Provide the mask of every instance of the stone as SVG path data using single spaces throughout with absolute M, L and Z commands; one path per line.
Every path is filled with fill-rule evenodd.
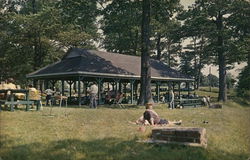
M 200 146 L 205 147 L 207 146 L 206 129 L 204 128 L 200 128 L 182 127 L 165 127 L 163 128 L 156 128 L 152 129 L 152 142 L 153 142 L 174 143 L 179 144 L 194 146 Z

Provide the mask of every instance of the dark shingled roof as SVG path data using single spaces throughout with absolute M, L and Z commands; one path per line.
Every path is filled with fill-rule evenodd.
M 28 78 L 44 78 L 60 76 L 66 76 L 64 77 L 75 75 L 80 75 L 94 77 L 112 78 L 139 79 L 140 77 L 141 61 L 141 57 L 113 53 L 91 50 L 82 49 L 76 48 L 71 48 L 65 55 L 61 60 L 53 64 L 47 66 L 39 70 L 34 72 L 27 75 Z M 150 59 L 151 67 L 151 73 L 152 79 L 163 80 L 194 80 L 190 77 L 182 74 L 166 65 L 161 61 Z

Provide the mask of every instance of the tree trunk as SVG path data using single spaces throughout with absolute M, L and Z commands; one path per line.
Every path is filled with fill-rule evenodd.
M 159 33 L 157 36 L 157 42 L 156 46 L 157 50 L 157 60 L 160 60 L 161 58 L 161 36 Z
M 198 52 L 197 47 L 196 43 L 197 45 L 196 38 L 197 37 L 193 37 L 193 41 L 194 55 L 195 53 L 194 60 L 194 64 L 195 76 L 194 89 L 198 89 L 197 85 L 198 87 L 198 75 L 199 75 L 198 71 L 198 67 L 197 60 L 198 62 L 197 58 Z
M 168 59 L 167 57 L 167 63 L 169 66 L 170 68 L 171 66 L 171 58 L 170 47 L 170 43 L 171 42 L 167 43 L 167 50 L 168 56 L 167 54 Z
M 247 65 L 250 66 L 250 51 L 248 51 L 248 57 L 247 55 L 248 58 Z
M 35 14 L 36 14 L 36 6 L 35 3 L 36 5 L 36 0 L 32 0 L 32 13 Z
M 136 30 L 134 44 L 134 55 L 137 55 L 138 41 L 139 34 L 138 30 Z
M 203 57 L 204 52 L 203 54 L 204 44 L 204 36 L 202 36 L 201 39 L 201 43 L 199 51 L 199 56 L 198 71 L 198 75 L 197 80 L 198 78 L 197 85 L 197 89 L 199 89 L 201 81 L 201 70 L 203 67 L 203 63 L 202 65 L 203 61 L 203 59 L 204 55 Z
M 143 9 L 142 18 L 142 41 L 141 50 L 142 54 L 141 55 L 141 84 L 140 95 L 138 103 L 140 105 L 144 105 L 149 102 L 152 102 L 151 83 L 151 74 L 150 57 L 149 48 L 150 44 L 149 35 L 150 30 L 149 26 L 150 22 L 150 0 L 143 0 L 143 4 L 142 9 Z
M 219 72 L 219 90 L 218 101 L 224 101 L 224 103 L 227 99 L 227 97 L 226 90 L 227 92 L 226 81 L 226 63 L 223 46 L 223 40 L 222 31 L 223 27 L 222 16 L 220 12 L 219 12 L 216 23 L 217 27 L 218 34 L 217 41 L 217 50 L 218 54 Z

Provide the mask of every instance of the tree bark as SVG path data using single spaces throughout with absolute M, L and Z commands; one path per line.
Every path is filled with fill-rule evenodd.
M 198 74 L 197 81 L 198 79 L 197 84 L 197 89 L 199 89 L 201 81 L 201 70 L 203 67 L 203 59 L 204 55 L 203 57 L 204 52 L 203 54 L 204 44 L 204 36 L 201 37 L 201 42 L 199 52 L 199 57 L 198 70 Z
M 161 36 L 159 33 L 157 36 L 157 42 L 156 46 L 157 50 L 157 60 L 160 60 L 161 58 Z
M 223 46 L 223 38 L 222 33 L 223 25 L 222 14 L 219 12 L 216 23 L 217 27 L 218 34 L 217 41 L 217 50 L 218 54 L 219 72 L 219 90 L 218 101 L 227 101 L 227 97 L 226 90 L 227 92 L 226 81 L 226 63 Z
M 172 43 L 168 42 L 167 45 L 167 54 L 168 52 L 167 57 L 167 63 L 169 66 L 170 68 L 171 66 L 171 58 L 170 45 Z
M 136 30 L 134 42 L 134 55 L 137 55 L 138 42 L 139 40 L 138 41 L 139 34 L 138 30 Z
M 142 31 L 141 52 L 141 84 L 140 95 L 138 103 L 140 105 L 144 105 L 149 102 L 152 102 L 151 83 L 151 75 L 150 56 L 149 49 L 150 43 L 149 36 L 150 30 L 149 26 L 150 22 L 150 0 L 143 0 L 143 4 L 142 9 L 143 10 L 142 17 Z
M 248 56 L 248 60 L 247 63 L 249 67 L 250 65 L 250 51 L 248 51 L 248 55 L 247 58 Z

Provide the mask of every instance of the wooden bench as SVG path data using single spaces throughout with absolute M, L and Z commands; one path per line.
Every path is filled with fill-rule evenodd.
M 6 99 L 4 100 L 0 100 L 0 111 L 1 109 L 1 105 L 10 105 L 10 111 L 14 111 L 14 105 L 26 105 L 26 111 L 28 111 L 30 105 L 34 105 L 35 101 L 29 100 L 29 90 L 21 89 L 10 89 L 6 90 L 0 90 L 0 93 L 2 93 L 6 94 Z M 25 100 L 17 100 L 16 101 L 15 96 L 14 94 L 16 93 L 24 93 L 26 98 Z M 9 98 L 8 99 L 7 93 L 10 92 Z M 37 102 L 37 110 L 39 110 L 39 106 Z
M 175 108 L 178 108 L 178 106 L 183 108 L 188 107 L 198 107 L 203 105 L 202 102 L 202 100 L 200 99 L 175 99 L 174 104 L 175 104 Z

